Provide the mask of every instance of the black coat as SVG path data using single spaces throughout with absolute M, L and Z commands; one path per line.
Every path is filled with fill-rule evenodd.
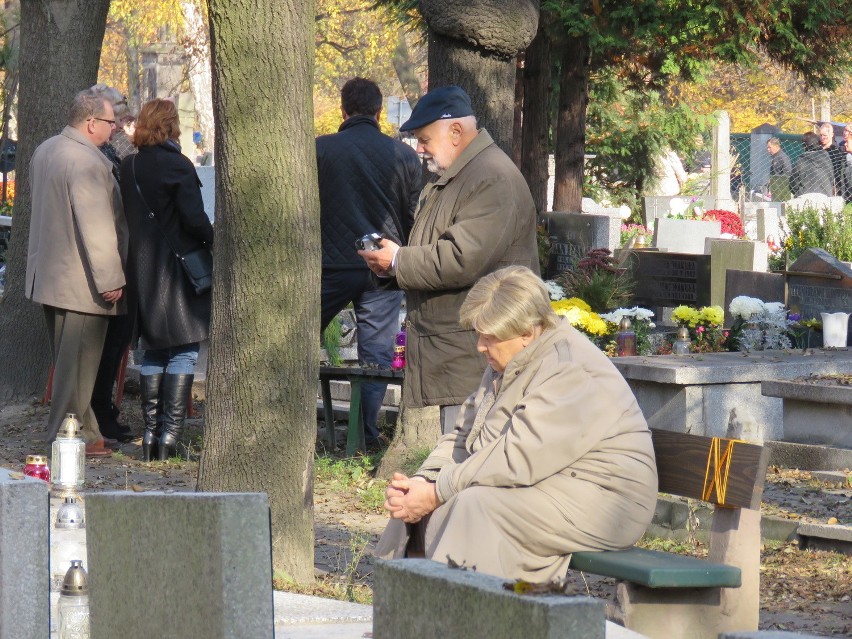
M 821 149 L 811 149 L 805 151 L 797 158 L 790 181 L 790 187 L 794 194 L 799 197 L 807 193 L 819 193 L 829 196 L 833 196 L 834 190 L 833 168 L 828 154 Z
M 140 147 L 138 154 L 124 158 L 121 168 L 121 189 L 130 237 L 127 280 L 138 300 L 137 330 L 145 348 L 153 349 L 171 347 L 202 341 L 208 337 L 211 306 L 211 293 L 196 295 L 172 250 L 182 254 L 203 244 L 212 245 L 213 228 L 204 210 L 199 181 L 194 166 L 173 144 Z M 137 191 L 134 174 L 138 182 L 145 204 Z M 153 208 L 156 218 L 150 217 L 148 205 Z
M 318 181 L 321 207 L 322 253 L 322 269 L 367 269 L 366 263 L 356 252 L 355 241 L 369 232 L 379 232 L 401 245 L 406 244 L 423 181 L 421 164 L 415 151 L 409 146 L 382 133 L 374 117 L 357 115 L 346 119 L 336 134 L 324 135 L 317 138 Z

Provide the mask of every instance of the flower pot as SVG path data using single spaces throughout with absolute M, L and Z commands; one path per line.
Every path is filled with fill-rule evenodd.
M 833 313 L 821 313 L 823 328 L 823 348 L 835 347 L 840 348 L 847 346 L 847 338 L 849 313 L 837 312 Z

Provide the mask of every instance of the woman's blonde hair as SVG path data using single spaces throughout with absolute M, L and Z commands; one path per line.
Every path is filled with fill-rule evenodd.
M 543 331 L 557 326 L 558 318 L 550 304 L 549 295 L 543 281 L 528 268 L 520 266 L 511 266 L 496 271 L 481 278 L 469 292 L 460 310 L 460 322 L 463 327 L 504 340 L 524 335 L 533 327 L 539 326 Z
M 178 139 L 180 133 L 178 111 L 173 101 L 162 99 L 155 99 L 145 103 L 142 107 L 136 123 L 136 128 L 133 138 L 134 145 L 138 147 L 147 146 L 152 146 L 163 143 L 170 139 Z

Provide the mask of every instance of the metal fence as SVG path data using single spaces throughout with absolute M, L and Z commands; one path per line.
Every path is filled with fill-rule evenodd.
M 815 158 L 805 152 L 800 135 L 764 132 L 753 132 L 742 134 L 730 134 L 730 145 L 732 166 L 731 175 L 731 192 L 735 199 L 742 190 L 746 195 L 761 194 L 775 201 L 783 201 L 807 192 L 821 192 L 827 195 L 842 195 L 849 201 L 852 197 L 852 184 L 846 176 L 845 165 L 852 160 L 852 155 L 838 151 L 831 155 L 824 151 L 818 152 L 827 154 L 825 159 Z M 767 142 L 774 137 L 778 138 L 782 150 L 789 158 L 792 171 L 789 176 L 769 176 L 772 157 L 767 148 Z

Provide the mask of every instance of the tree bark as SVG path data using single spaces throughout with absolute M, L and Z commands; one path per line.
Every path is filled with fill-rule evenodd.
M 305 582 L 313 581 L 313 459 L 315 442 L 319 343 L 320 267 L 320 233 L 312 102 L 314 2 L 299 0 L 209 0 L 216 144 L 216 237 L 207 418 L 207 429 L 199 470 L 198 490 L 266 492 L 271 504 L 272 549 L 274 574 Z
M 19 141 L 16 160 L 16 191 L 14 209 L 14 229 L 7 255 L 7 283 L 0 309 L 0 349 L 3 365 L 0 369 L 0 400 L 19 400 L 43 392 L 51 361 L 49 345 L 41 307 L 24 298 L 26 261 L 31 211 L 31 187 L 29 181 L 29 163 L 35 149 L 41 142 L 60 131 L 66 122 L 68 109 L 76 93 L 96 83 L 100 54 L 110 0 L 90 0 L 84 3 L 73 0 L 46 2 L 39 0 L 21 0 L 20 87 L 18 105 Z
M 410 52 L 404 31 L 400 30 L 397 46 L 395 50 L 392 62 L 399 81 L 410 107 L 413 108 L 416 103 L 422 95 L 423 91 L 416 70 L 415 65 L 411 58 Z
M 516 56 L 518 52 L 526 48 L 533 39 L 538 26 L 539 4 L 536 0 L 467 0 L 463 3 L 447 0 L 420 0 L 420 8 L 428 27 L 428 61 L 430 89 L 448 85 L 458 85 L 468 93 L 480 125 L 488 130 L 495 142 L 511 157 L 514 110 Z
M 440 420 L 440 410 L 438 406 L 433 406 L 422 408 L 411 408 L 400 405 L 397 427 L 392 441 L 382 458 L 377 471 L 377 476 L 390 479 L 393 473 L 401 470 L 406 466 L 410 456 L 424 450 L 431 450 L 441 435 Z
M 539 216 L 547 210 L 548 160 L 550 141 L 551 70 L 552 65 L 551 52 L 551 40 L 545 28 L 545 20 L 541 20 L 538 33 L 525 54 L 523 120 L 521 154 L 521 171 L 527 181 Z
M 555 153 L 555 185 L 553 211 L 581 212 L 583 189 L 586 116 L 588 101 L 588 44 L 585 38 L 568 37 L 562 50 Z
M 511 156 L 514 163 L 520 168 L 521 164 L 522 148 L 523 111 L 525 86 L 524 79 L 525 55 L 522 53 L 516 57 L 515 78 L 515 87 L 513 111 L 512 152 Z

